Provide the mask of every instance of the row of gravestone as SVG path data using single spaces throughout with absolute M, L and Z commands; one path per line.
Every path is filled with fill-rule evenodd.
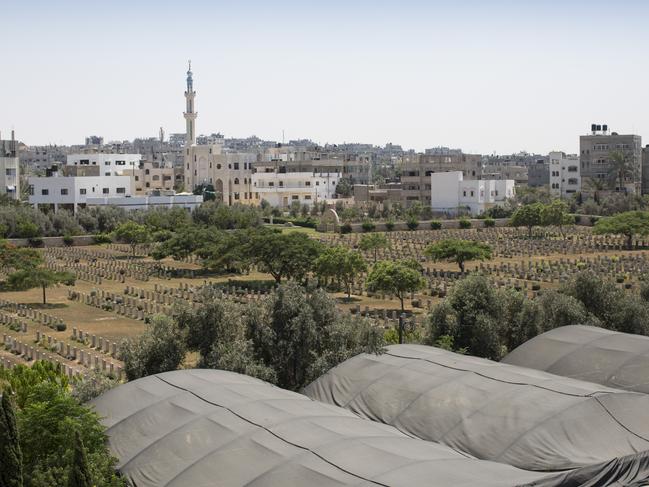
M 62 319 L 60 318 L 30 307 L 30 306 L 24 304 L 18 303 L 4 299 L 0 299 L 0 308 L 6 312 L 17 315 L 18 317 L 27 318 L 38 323 L 49 327 L 58 331 L 64 331 L 66 326 Z

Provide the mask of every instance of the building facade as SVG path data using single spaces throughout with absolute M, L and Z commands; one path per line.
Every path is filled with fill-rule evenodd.
M 549 181 L 550 195 L 556 198 L 569 198 L 581 191 L 581 184 L 580 163 L 579 156 L 575 155 L 568 155 L 559 151 L 554 151 L 549 154 L 549 159 L 550 163 L 549 168 L 550 172 Z
M 474 216 L 480 215 L 491 207 L 504 204 L 506 200 L 515 196 L 515 180 L 465 180 L 462 171 L 452 171 L 450 172 L 434 173 L 430 175 L 431 187 L 431 207 L 434 212 L 455 215 L 467 212 Z
M 580 136 L 580 156 L 582 184 L 583 191 L 592 191 L 608 189 L 614 191 L 621 191 L 633 194 L 640 194 L 643 179 L 642 172 L 642 150 L 641 137 L 637 135 L 621 135 L 615 132 L 609 134 L 607 125 L 597 125 L 593 124 L 591 128 L 591 134 Z M 627 169 L 623 172 L 622 183 L 620 187 L 619 170 L 614 158 L 616 153 L 625 159 Z
M 20 199 L 20 165 L 17 150 L 17 145 L 12 130 L 12 136 L 11 140 L 0 140 L 0 195 L 5 195 L 12 199 L 16 200 Z
M 65 209 L 76 213 L 78 209 L 86 206 L 88 198 L 99 197 L 105 198 L 118 197 L 127 197 L 131 195 L 131 176 L 103 176 L 61 176 L 55 167 L 44 177 L 29 177 L 29 203 L 37 208 L 48 207 L 54 210 Z
M 140 154 L 105 153 L 101 152 L 92 152 L 88 153 L 77 153 L 67 155 L 66 166 L 73 166 L 82 167 L 86 166 L 99 168 L 99 175 L 108 176 L 123 175 L 127 170 L 132 171 L 139 168 L 142 157 Z
M 642 194 L 644 195 L 649 194 L 649 145 L 643 148 L 642 155 Z

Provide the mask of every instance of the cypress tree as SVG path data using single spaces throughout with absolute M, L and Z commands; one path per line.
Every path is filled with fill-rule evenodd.
M 68 483 L 68 487 L 92 487 L 92 481 L 88 466 L 87 454 L 78 429 L 75 433 L 73 458 Z
M 0 396 L 0 487 L 23 487 L 22 456 L 20 447 L 15 414 L 12 402 L 6 392 Z

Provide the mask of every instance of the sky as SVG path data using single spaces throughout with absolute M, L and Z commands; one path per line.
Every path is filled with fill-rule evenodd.
M 390 142 L 418 150 L 442 145 L 478 154 L 557 151 L 578 152 L 578 136 L 587 133 L 592 123 L 608 124 L 616 132 L 640 134 L 649 144 L 649 1 L 643 0 L 427 0 L 226 1 L 110 0 L 0 0 L 0 130 L 4 137 L 13 128 L 18 139 L 28 144 L 82 144 L 86 135 L 103 135 L 106 141 L 156 136 L 161 125 L 167 133 L 184 132 L 184 92 L 188 58 L 193 62 L 198 134 L 221 132 L 227 137 L 257 136 L 272 140 L 309 138 L 321 144 L 361 142 L 382 145 Z

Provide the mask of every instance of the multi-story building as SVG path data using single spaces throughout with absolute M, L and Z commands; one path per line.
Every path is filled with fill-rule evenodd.
M 649 144 L 642 150 L 642 194 L 649 194 Z
M 45 177 L 29 177 L 29 203 L 37 208 L 49 207 L 56 211 L 62 208 L 76 213 L 79 207 L 85 207 L 87 198 L 92 197 L 125 197 L 131 195 L 131 177 L 119 175 L 75 176 L 62 176 L 59 172 L 57 166 L 53 166 L 47 173 Z
M 506 200 L 515 196 L 515 180 L 465 180 L 462 171 L 452 171 L 448 172 L 434 173 L 430 175 L 431 185 L 431 207 L 434 212 L 453 215 L 468 212 L 474 216 L 480 215 L 491 207 L 504 204 Z
M 142 158 L 141 154 L 104 153 L 102 152 L 92 152 L 88 153 L 68 154 L 66 166 L 95 166 L 99 168 L 99 175 L 105 176 L 122 175 L 128 170 L 131 172 L 139 167 Z
M 615 132 L 608 133 L 607 125 L 593 125 L 591 127 L 591 134 L 580 136 L 580 154 L 582 185 L 583 191 L 590 191 L 606 189 L 636 194 L 640 194 L 642 182 L 642 152 L 641 137 L 637 135 L 621 135 Z M 615 153 L 626 161 L 624 171 L 620 171 L 615 161 Z M 620 186 L 620 174 L 623 175 L 621 187 Z
M 132 194 L 137 195 L 143 195 L 158 190 L 173 190 L 176 183 L 175 178 L 175 172 L 173 167 L 147 161 L 141 161 L 136 169 L 128 169 L 123 171 L 123 175 L 127 175 L 131 177 L 131 182 Z
M 466 154 L 460 152 L 453 151 L 446 153 L 435 152 L 427 154 L 410 154 L 403 156 L 401 164 L 401 182 L 403 202 L 407 207 L 417 202 L 427 206 L 431 206 L 431 175 L 442 172 L 455 171 L 460 171 L 466 180 L 480 180 L 483 175 L 482 157 L 478 155 Z
M 20 199 L 20 166 L 16 143 L 13 130 L 11 140 L 0 140 L 0 195 L 6 195 L 13 199 Z
M 554 197 L 559 198 L 567 198 L 581 191 L 581 186 L 580 163 L 578 155 L 567 155 L 563 152 L 556 151 L 549 153 L 549 158 L 550 164 L 549 168 L 550 172 L 549 181 L 550 194 Z
M 546 159 L 539 159 L 527 166 L 528 174 L 528 187 L 533 188 L 544 188 L 549 187 L 550 181 L 550 162 Z
M 258 199 L 267 201 L 273 207 L 288 208 L 295 202 L 305 205 L 311 206 L 320 202 L 334 199 L 336 194 L 336 187 L 342 176 L 340 172 L 289 171 L 285 168 L 291 163 L 283 163 L 279 165 L 275 162 L 257 163 L 252 178 L 253 191 Z

